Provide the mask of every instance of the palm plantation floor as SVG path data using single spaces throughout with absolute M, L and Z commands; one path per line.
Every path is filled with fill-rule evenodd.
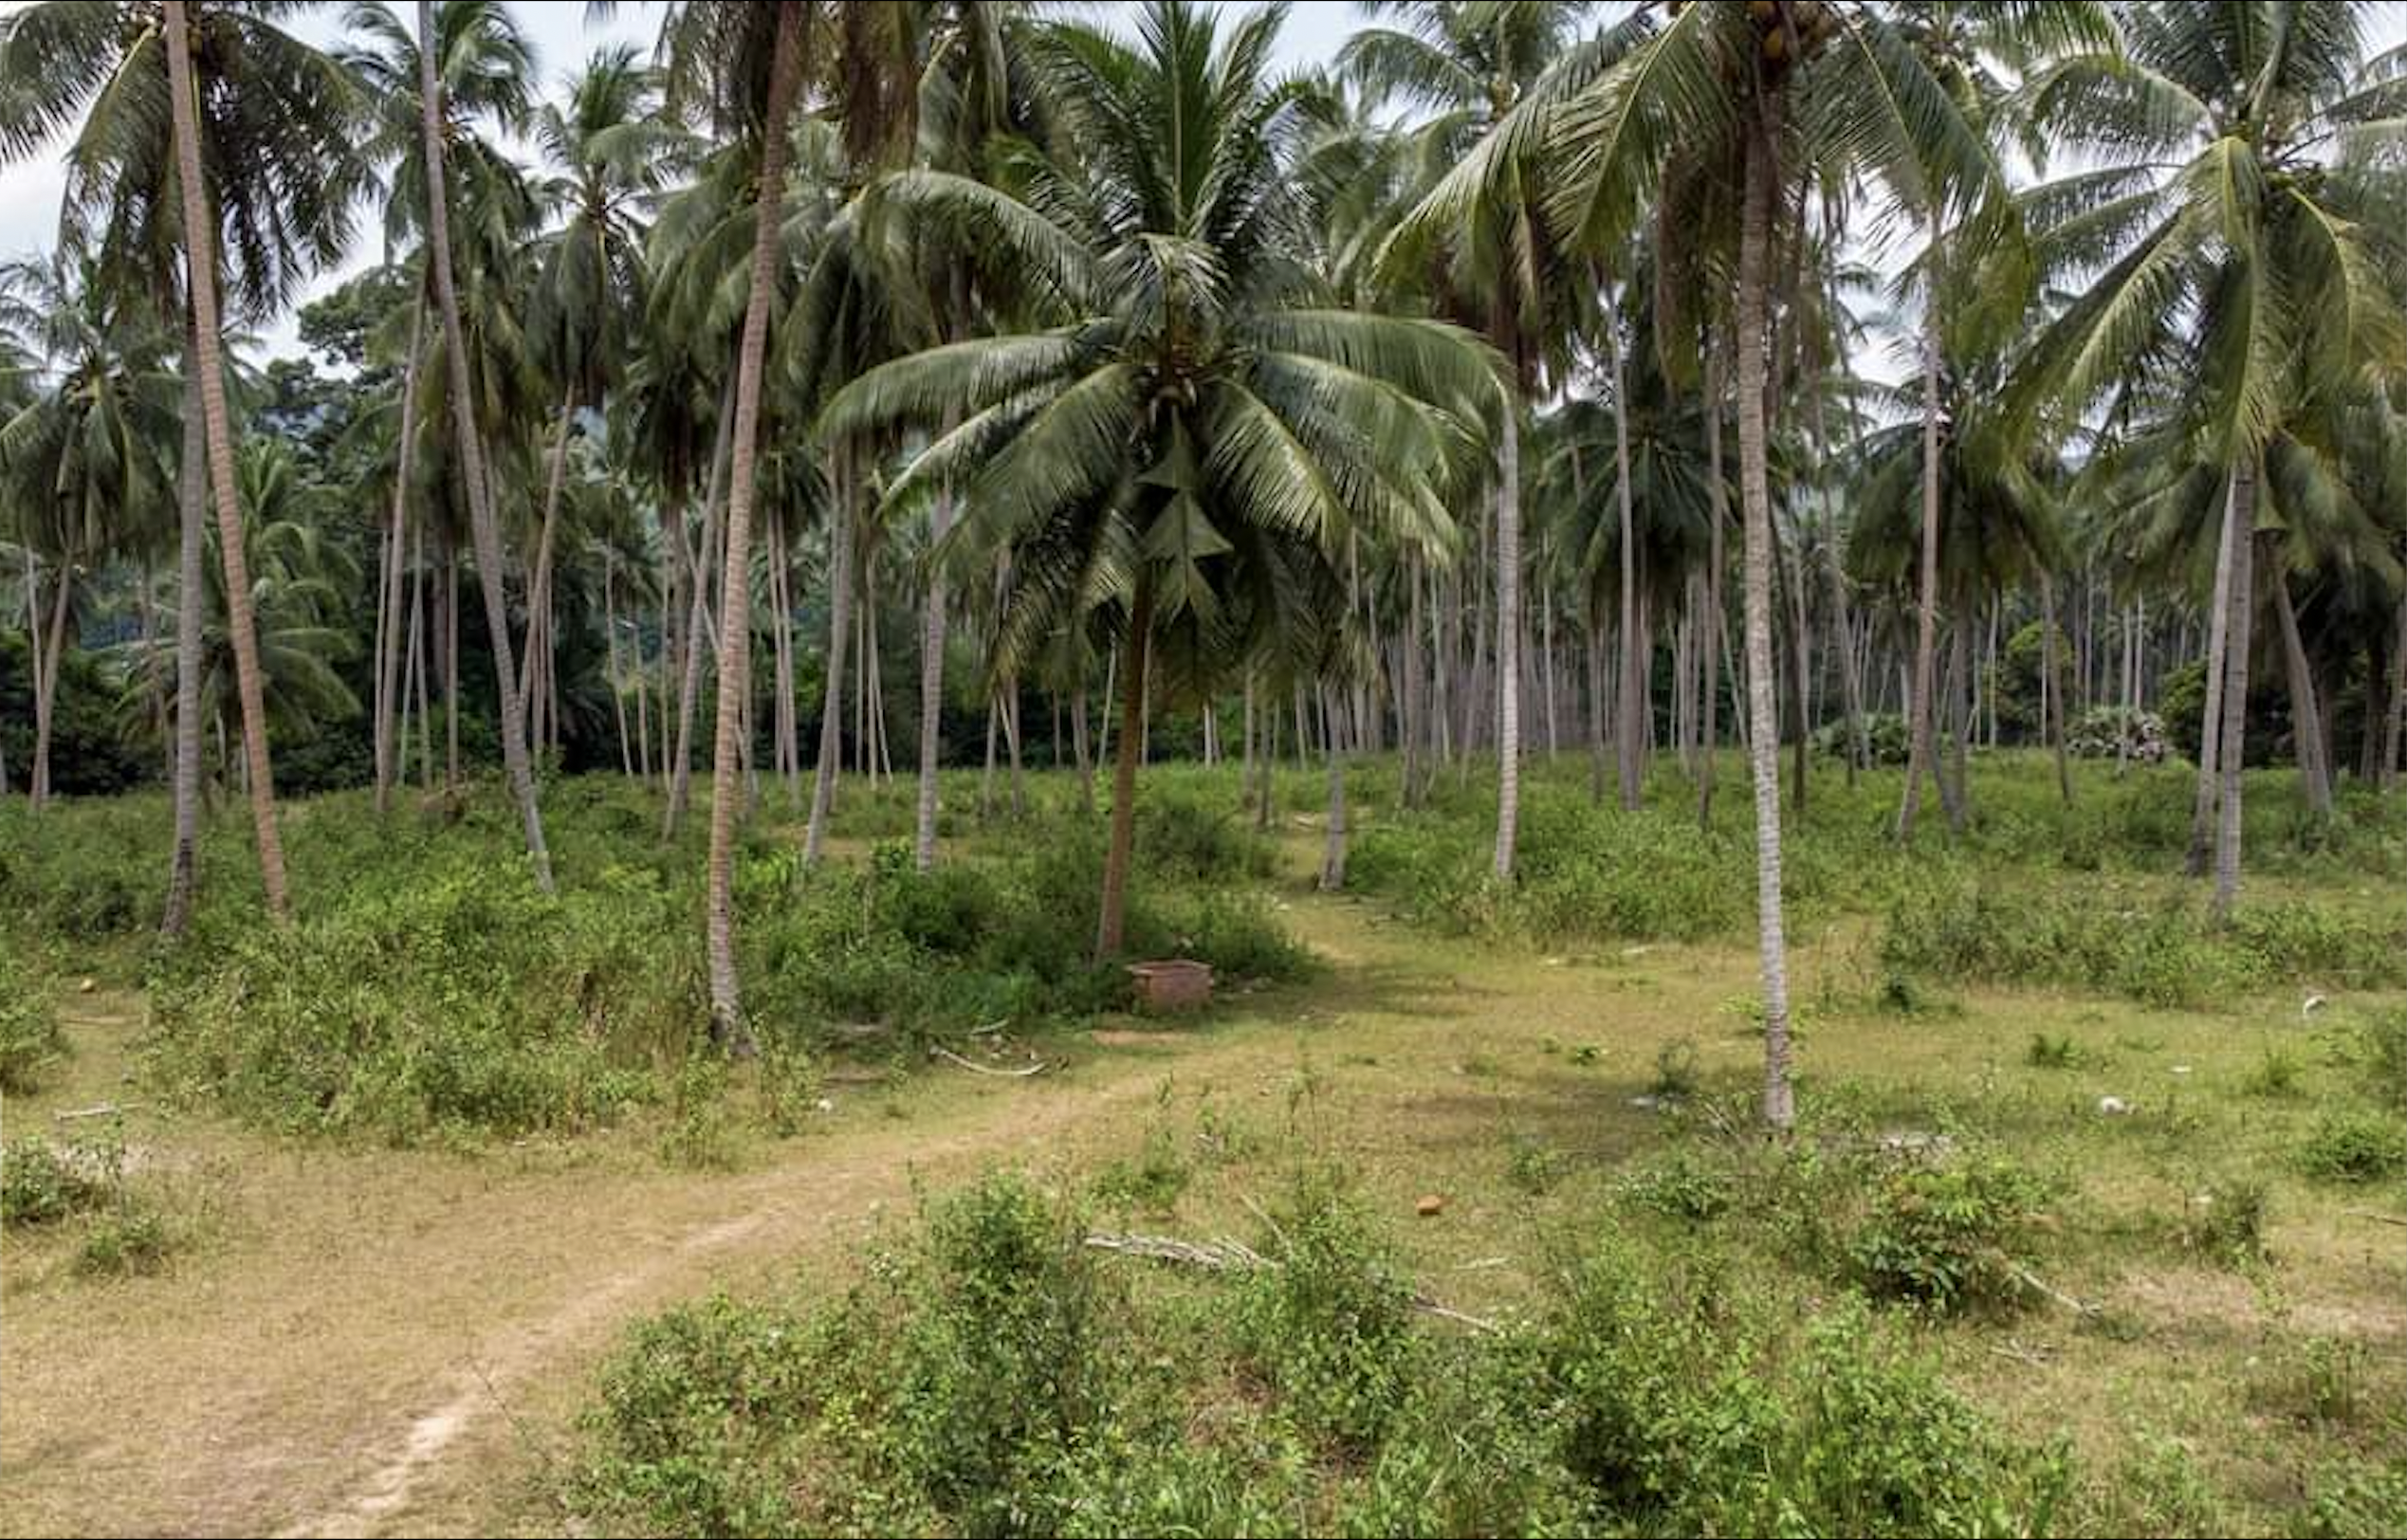
M 996 1162 L 1071 1181 L 1140 1148 L 1150 1129 L 1194 1129 L 1223 1152 L 1149 1228 L 1195 1236 L 1247 1233 L 1251 1196 L 1275 1184 L 1300 1145 L 1348 1166 L 1435 1292 L 1461 1309 L 1509 1311 L 1564 1239 L 1606 1221 L 1616 1168 L 1673 1137 L 1644 1098 L 1665 1044 L 1691 1043 L 1708 1087 L 1751 1079 L 1760 1043 L 1745 1018 L 1754 960 L 1738 946 L 1611 946 L 1559 957 L 1428 936 L 1359 903 L 1290 891 L 1287 917 L 1328 963 L 1315 981 L 1240 999 L 1172 1036 L 1057 1037 L 1040 1044 L 1057 1067 L 1028 1080 L 989 1079 L 937 1065 L 895 1088 L 833 1083 L 834 1110 L 799 1138 L 749 1144 L 732 1173 L 665 1166 L 646 1129 L 459 1152 L 326 1149 L 265 1138 L 198 1113 L 140 1108 L 128 1118 L 133 1159 L 207 1215 L 204 1242 L 161 1276 L 103 1284 L 72 1278 L 56 1242 L 10 1240 L 0 1304 L 0 1524 L 18 1531 L 391 1532 L 554 1531 L 593 1369 L 630 1319 L 700 1292 L 836 1281 L 862 1240 L 932 1191 Z M 2363 1211 L 2397 1201 L 2273 1178 L 2273 1285 L 2113 1239 L 2059 1262 L 2054 1283 L 2132 1324 L 2129 1331 L 2087 1331 L 2055 1310 L 1932 1333 L 1953 1379 L 2020 1432 L 2070 1435 L 2090 1478 L 2147 1481 L 2174 1448 L 2239 1517 L 2263 1524 L 2290 1501 L 2308 1433 L 2265 1396 L 2260 1362 L 2312 1335 L 2362 1343 L 2368 1400 L 2396 1402 L 2407 1348 L 2407 1245 Z M 1914 1112 L 2003 1097 L 2034 1145 L 2078 1153 L 2086 1205 L 2109 1237 L 2182 1200 L 2201 1125 L 2181 1109 L 2228 1091 L 2271 1040 L 2301 1036 L 2294 1000 L 2220 1017 L 2151 1012 L 2053 994 L 1972 997 L 1954 1019 L 1900 1021 L 1846 1006 L 1861 961 L 1857 936 L 1835 930 L 1798 946 L 1805 1098 L 1840 1089 Z M 54 1111 L 148 1093 L 125 1077 L 141 999 L 104 991 L 69 999 L 76 1055 L 63 1083 L 8 1109 L 11 1133 L 49 1126 Z M 2027 1068 L 2021 1047 L 2043 1029 L 2097 1045 L 2087 1069 Z M 1537 1197 L 1514 1181 L 1516 1151 L 1548 1149 L 1567 1174 Z M 2101 1130 L 2087 1108 L 2107 1091 L 2132 1099 L 2143 1114 Z M 2380 1428 L 2312 1436 L 2377 1446 Z M 1441 1214 L 1414 1218 L 1424 1194 L 1444 1200 Z

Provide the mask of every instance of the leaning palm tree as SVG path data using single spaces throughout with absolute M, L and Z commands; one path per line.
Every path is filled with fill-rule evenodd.
M 1007 555 L 989 667 L 1008 678 L 1072 627 L 1118 647 L 1119 710 L 1111 833 L 1098 903 L 1097 952 L 1108 958 L 1123 948 L 1142 718 L 1150 684 L 1198 696 L 1250 661 L 1282 664 L 1321 654 L 1327 630 L 1311 596 L 1338 590 L 1348 530 L 1435 546 L 1446 539 L 1436 491 L 1462 440 L 1497 409 L 1493 359 L 1466 335 L 1440 322 L 1330 309 L 1310 267 L 1314 219 L 1290 163 L 1309 93 L 1270 78 L 1276 11 L 1223 25 L 1205 7 L 1158 0 L 1139 12 L 1134 45 L 1086 25 L 1055 22 L 1031 35 L 1028 57 L 1058 116 L 1044 162 L 1026 168 L 1025 196 L 928 169 L 891 177 L 879 196 L 928 218 L 987 231 L 980 268 L 1030 300 L 1024 329 L 931 348 L 871 371 L 839 393 L 821 415 L 824 436 L 910 425 L 937 434 L 887 495 L 903 507 L 936 485 L 959 486 L 965 519 L 949 540 L 965 570 L 989 572 Z
M 444 166 L 445 120 L 441 80 L 433 48 L 418 49 L 428 245 L 445 340 L 456 449 L 466 487 L 480 583 L 484 597 L 500 705 L 499 729 L 506 775 L 520 812 L 536 882 L 545 892 L 552 890 L 552 873 L 519 699 L 508 628 L 502 550 L 474 400 L 461 305 L 454 276 Z M 432 0 L 418 0 L 419 36 L 436 37 Z
M 145 297 L 185 338 L 184 467 L 180 503 L 179 587 L 199 592 L 208 502 L 199 355 L 185 290 L 184 205 L 161 50 L 166 13 L 151 0 L 104 5 L 48 0 L 0 18 L 0 163 L 30 154 L 67 124 L 82 121 L 67 150 L 62 232 L 69 244 L 96 255 L 104 283 Z M 275 312 L 307 272 L 340 259 L 363 167 L 352 152 L 358 103 L 350 82 L 334 63 L 280 26 L 293 5 L 210 6 L 186 14 L 197 121 L 222 300 L 230 312 L 251 320 Z M 177 936 L 188 919 L 197 880 L 200 743 L 196 706 L 201 638 L 188 614 L 176 640 L 177 727 L 174 775 L 175 833 L 162 929 Z
M 2244 0 L 2203 9 L 2153 2 L 2118 8 L 2119 45 L 2079 52 L 2037 73 L 2026 86 L 2029 113 L 2092 167 L 2026 193 L 2042 272 L 2060 286 L 2086 285 L 2031 343 L 2020 407 L 2036 417 L 2052 408 L 2067 417 L 2141 382 L 2177 401 L 2188 450 L 2223 484 L 2193 859 L 2214 813 L 2214 911 L 2227 915 L 2237 892 L 2241 837 L 2241 768 L 2267 448 L 2289 428 L 2353 395 L 2372 364 L 2395 368 L 2407 354 L 2407 328 L 2366 229 L 2387 213 L 2379 162 L 2403 143 L 2401 82 L 2360 74 L 2367 7 L 2306 0 Z

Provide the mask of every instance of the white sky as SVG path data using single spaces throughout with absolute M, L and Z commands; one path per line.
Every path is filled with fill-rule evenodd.
M 649 3 L 622 4 L 608 21 L 589 26 L 583 0 L 512 0 L 512 6 L 534 47 L 545 94 L 557 96 L 558 82 L 597 46 L 621 40 L 650 46 L 658 23 L 657 9 Z M 62 146 L 0 169 L 0 261 L 46 249 L 55 240 L 63 185 Z M 1294 6 L 1279 40 L 1279 58 L 1293 68 L 1330 64 L 1347 37 L 1362 24 L 1354 6 L 1345 0 L 1307 0 Z M 2388 0 L 2374 9 L 2368 28 L 2370 50 L 2407 44 L 2407 0 Z M 304 290 L 304 300 L 325 293 L 375 260 L 374 218 L 364 218 L 352 261 L 321 276 Z M 289 24 L 297 33 L 322 44 L 333 41 L 340 32 L 339 6 L 325 4 Z M 286 356 L 300 353 L 294 316 L 286 315 L 262 338 L 270 355 Z M 1859 359 L 1859 366 L 1884 377 L 1896 372 L 1883 356 Z M 406 25 L 414 27 L 414 5 L 397 5 Z M 1124 4 L 1098 3 L 1092 8 L 1104 13 L 1127 9 Z M 1224 0 L 1231 9 L 1251 9 L 1256 0 Z M 18 9 L 28 0 L 0 0 L 0 13 Z
M 560 82 L 596 47 L 624 40 L 649 48 L 657 31 L 658 9 L 649 3 L 622 4 L 609 20 L 589 25 L 583 0 L 512 0 L 511 7 L 534 47 L 545 96 L 558 98 Z M 54 244 L 64 186 L 64 137 L 55 147 L 0 169 L 0 261 L 45 251 Z M 1330 62 L 1358 23 L 1353 6 L 1337 0 L 1295 5 L 1282 32 L 1279 54 L 1284 62 L 1298 67 Z M 351 262 L 319 276 L 304 289 L 303 302 L 323 295 L 376 260 L 375 219 L 363 217 Z M 296 34 L 322 45 L 333 42 L 341 34 L 340 5 L 325 5 L 287 24 Z M 261 337 L 270 356 L 300 354 L 296 316 L 287 313 Z M 415 6 L 396 4 L 405 25 L 415 30 Z M 19 9 L 28 0 L 0 0 L 0 13 Z M 1251 0 L 1230 0 L 1235 9 L 1251 9 Z

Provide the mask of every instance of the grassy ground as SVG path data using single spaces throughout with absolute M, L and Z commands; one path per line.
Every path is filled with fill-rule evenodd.
M 661 1161 L 664 1110 L 589 1135 L 497 1141 L 462 1152 L 293 1142 L 158 1096 L 135 1061 L 144 1011 L 119 947 L 54 944 L 73 1055 L 46 1084 L 2 1107 L 9 1137 L 55 1130 L 54 1113 L 120 1101 L 129 1175 L 177 1215 L 190 1243 L 159 1275 L 96 1280 L 76 1272 L 74 1231 L 9 1230 L 0 1262 L 0 1521 L 14 1530 L 542 1531 L 564 1525 L 594 1371 L 630 1321 L 708 1290 L 822 1292 L 852 1274 L 864 1238 L 905 1229 L 918 1201 L 1000 1162 L 1095 1198 L 1109 1223 L 1185 1237 L 1259 1234 L 1259 1213 L 1303 1155 L 1345 1170 L 1424 1288 L 1460 1311 L 1499 1317 L 1536 1308 L 1559 1261 L 1603 1231 L 1813 1300 L 1845 1286 L 1744 1216 L 1673 1219 L 1627 1201 L 1634 1179 L 1693 1165 L 1745 1182 L 1757 1157 L 1709 1108 L 1741 1115 L 1761 1051 L 1749 1011 L 1755 963 L 1742 933 L 1681 941 L 1571 934 L 1517 917 L 1443 924 L 1407 892 L 1322 898 L 1302 881 L 1318 854 L 1309 778 L 1296 778 L 1280 829 L 1279 916 L 1325 962 L 1314 979 L 1244 996 L 1169 1034 L 1123 1019 L 1034 1042 L 1053 1069 L 1022 1081 L 936 1067 L 890 1083 L 836 1076 L 804 1134 L 782 1140 L 742 1125 L 726 1169 L 688 1170 Z M 1935 1137 L 2012 1157 L 2051 1181 L 2027 1258 L 2063 1298 L 1952 1320 L 1885 1311 L 1941 1363 L 1948 1383 L 2018 1436 L 2069 1440 L 2079 1476 L 2066 1521 L 2104 1532 L 2283 1532 L 2340 1473 L 2396 1459 L 2407 1432 L 2407 1214 L 2396 1177 L 2365 1186 L 2310 1179 L 2300 1157 L 2330 1108 L 2365 1103 L 2358 1021 L 2395 994 L 2298 976 L 2178 1011 L 2099 992 L 1918 978 L 1902 999 L 1879 946 L 1889 861 L 1806 902 L 1791 974 L 1802 1023 L 1800 1099 L 1824 1129 Z M 2396 908 L 2398 827 L 2373 818 L 2335 853 L 2273 857 L 2257 888 L 2361 914 Z M 2178 883 L 2110 847 L 2101 874 L 2034 861 L 2025 833 L 1992 822 L 1965 843 L 1986 881 L 2037 892 L 2109 879 L 2172 892 Z M 2203 1194 L 2222 1202 L 2262 1191 L 2264 1256 L 2233 1263 L 2197 1246 Z M 848 860 L 898 825 L 899 798 L 850 804 Z M 1849 802 L 1832 784 L 1819 816 L 1851 851 L 1881 793 Z M 1362 790 L 1369 824 L 1406 832 L 1371 770 Z M 1478 818 L 1466 795 L 1426 826 L 1439 844 Z M 2019 810 L 2027 775 L 2000 779 L 2001 821 Z M 1537 795 L 1576 800 L 1575 766 Z M 1040 834 L 1041 823 L 988 835 L 998 849 Z M 1066 777 L 1038 786 L 1051 806 L 1075 797 Z

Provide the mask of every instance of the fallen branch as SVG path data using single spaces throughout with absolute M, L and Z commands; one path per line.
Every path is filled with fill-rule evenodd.
M 930 1046 L 931 1056 L 940 1058 L 970 1072 L 988 1076 L 1009 1078 L 1025 1078 L 1040 1073 L 1051 1066 L 1043 1060 L 1020 1069 L 999 1069 L 982 1065 L 941 1046 Z
M 2052 1287 L 2028 1269 L 2009 1262 L 2009 1270 L 2013 1276 L 2027 1287 L 2084 1317 L 2098 1313 L 2098 1307 L 2084 1302 Z
M 2407 1219 L 2377 1212 L 2351 1208 L 2343 1211 L 2350 1216 L 2396 1226 L 2407 1227 Z
M 117 1115 L 142 1107 L 140 1103 L 124 1104 L 107 1103 L 87 1108 L 60 1111 L 54 1114 L 54 1121 L 64 1122 Z
M 1205 1242 L 1187 1241 L 1176 1238 L 1099 1231 L 1084 1237 L 1086 1247 L 1114 1254 L 1198 1267 L 1214 1272 L 1272 1270 L 1281 1264 L 1228 1238 Z M 1494 1333 L 1501 1329 L 1497 1322 L 1457 1311 L 1416 1290 L 1408 1300 L 1413 1309 L 1482 1333 Z

